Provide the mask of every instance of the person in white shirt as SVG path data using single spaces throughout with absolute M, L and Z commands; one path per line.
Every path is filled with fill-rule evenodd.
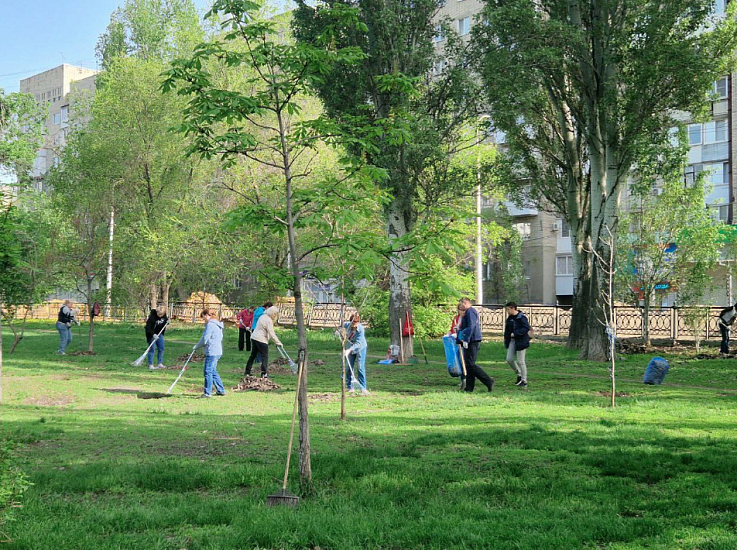
M 283 345 L 276 335 L 274 329 L 274 321 L 278 318 L 279 310 L 277 306 L 270 306 L 259 318 L 254 331 L 251 336 L 253 347 L 245 369 L 245 375 L 250 376 L 252 371 L 252 367 L 257 355 L 261 355 L 261 378 L 268 378 L 268 362 L 269 342 L 273 340 L 278 347 Z

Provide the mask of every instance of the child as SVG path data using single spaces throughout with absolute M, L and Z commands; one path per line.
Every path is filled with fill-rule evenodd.
M 206 309 L 202 311 L 201 316 L 204 320 L 205 324 L 205 329 L 201 338 L 194 347 L 193 351 L 201 347 L 205 347 L 204 378 L 204 387 L 203 394 L 198 398 L 210 398 L 213 384 L 216 390 L 216 395 L 223 396 L 227 394 L 217 371 L 217 363 L 222 355 L 223 323 L 216 319 L 214 310 Z

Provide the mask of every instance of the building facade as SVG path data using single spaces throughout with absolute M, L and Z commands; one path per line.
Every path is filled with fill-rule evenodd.
M 63 64 L 20 81 L 20 92 L 30 94 L 35 98 L 36 102 L 45 106 L 48 110 L 45 125 L 44 146 L 38 151 L 32 174 L 38 190 L 44 190 L 44 177 L 49 170 L 59 162 L 60 152 L 65 143 L 69 128 L 71 104 L 73 100 L 73 92 L 86 91 L 90 93 L 94 92 L 97 71 L 67 64 Z

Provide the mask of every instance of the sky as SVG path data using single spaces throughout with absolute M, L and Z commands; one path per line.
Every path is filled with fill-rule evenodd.
M 109 22 L 111 13 L 125 0 L 0 0 L 0 87 L 7 93 L 18 92 L 20 80 L 65 63 L 96 69 L 95 47 L 99 37 L 105 30 Z M 195 0 L 196 5 L 202 12 L 211 0 Z

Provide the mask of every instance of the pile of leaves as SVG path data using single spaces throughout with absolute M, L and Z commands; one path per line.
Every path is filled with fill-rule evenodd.
M 258 391 L 262 392 L 280 389 L 280 386 L 268 378 L 260 378 L 247 375 L 239 382 L 237 386 L 233 387 L 233 391 Z
M 204 362 L 205 357 L 204 354 L 199 353 L 195 353 L 190 361 L 190 362 Z M 189 357 L 189 353 L 185 353 L 177 358 L 177 362 L 179 363 L 179 369 L 186 362 Z

